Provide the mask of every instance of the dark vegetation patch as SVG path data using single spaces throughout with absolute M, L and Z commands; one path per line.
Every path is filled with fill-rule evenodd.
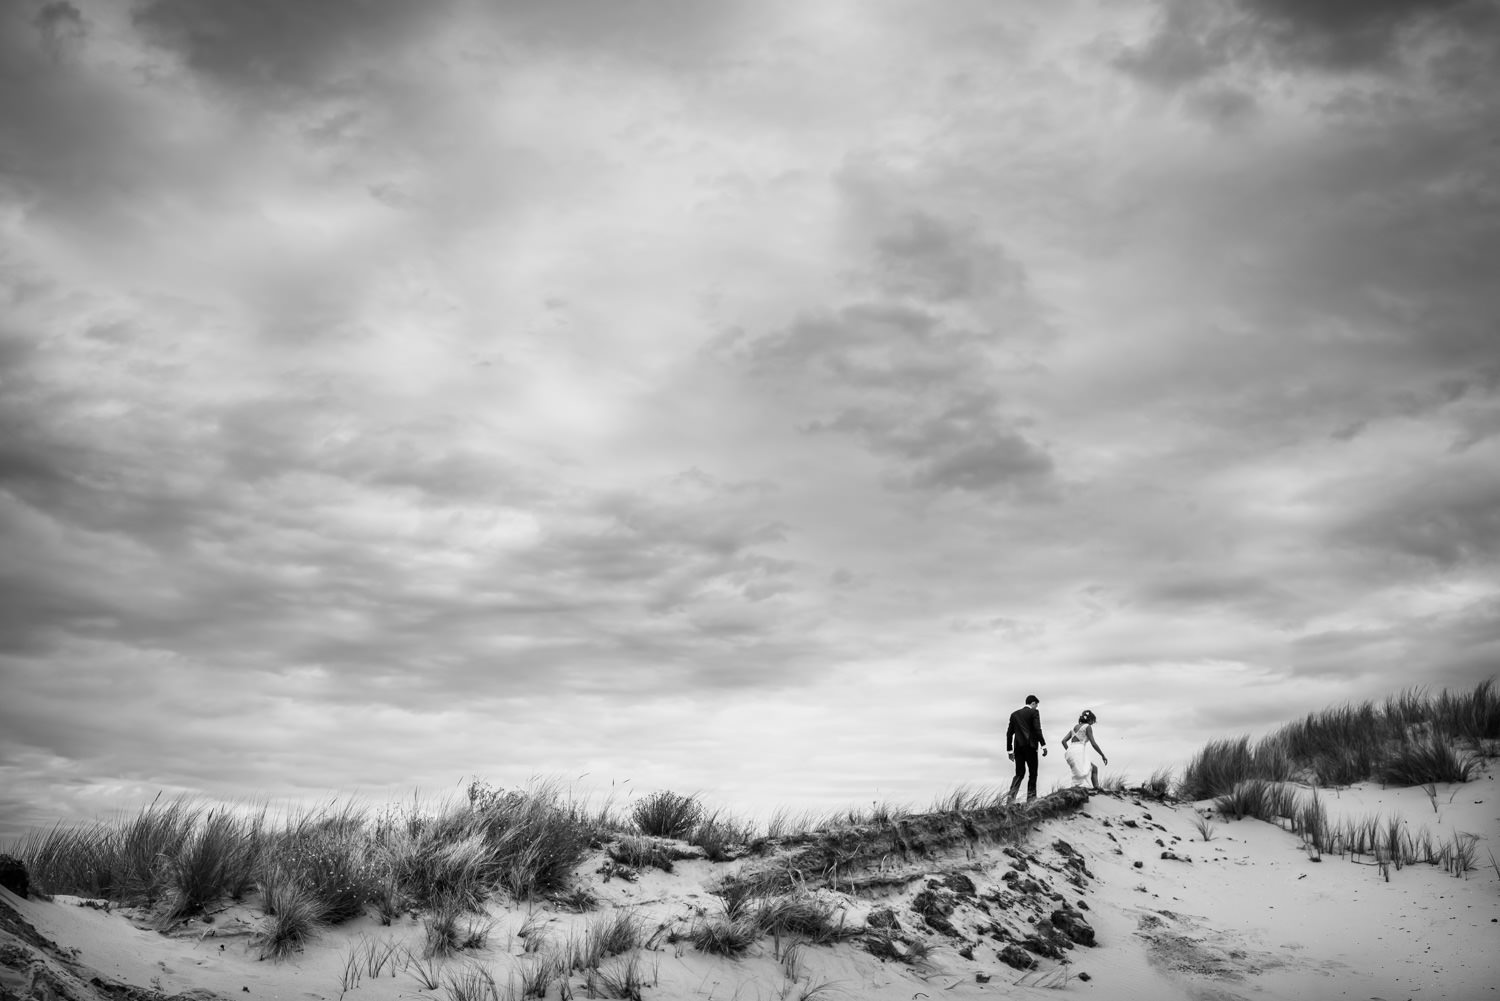
M 1500 735 L 1500 694 L 1491 678 L 1468 692 L 1429 694 L 1419 687 L 1377 702 L 1350 703 L 1318 711 L 1283 726 L 1252 744 L 1247 736 L 1211 741 L 1193 757 L 1178 784 L 1177 796 L 1194 801 L 1231 795 L 1246 782 L 1282 783 L 1296 781 L 1327 786 L 1350 784 L 1372 779 L 1403 786 L 1471 780 L 1477 767 L 1477 756 L 1491 752 Z

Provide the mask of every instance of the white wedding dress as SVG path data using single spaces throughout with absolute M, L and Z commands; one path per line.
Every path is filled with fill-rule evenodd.
M 1091 769 L 1090 742 L 1091 733 L 1089 724 L 1078 723 L 1068 737 L 1068 745 L 1065 749 L 1064 755 L 1072 774 L 1072 784 L 1076 786 L 1088 786 L 1092 784 L 1090 773 Z

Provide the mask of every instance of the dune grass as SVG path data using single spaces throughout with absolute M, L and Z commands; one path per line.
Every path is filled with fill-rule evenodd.
M 1434 696 L 1417 687 L 1379 702 L 1348 703 L 1318 711 L 1283 726 L 1252 744 L 1247 735 L 1209 742 L 1192 758 L 1178 783 L 1178 796 L 1189 801 L 1235 795 L 1236 787 L 1250 780 L 1279 783 L 1295 780 L 1326 786 L 1338 786 L 1371 779 L 1401 786 L 1469 781 L 1478 765 L 1475 756 L 1490 741 L 1500 739 L 1500 694 L 1491 678 L 1467 692 L 1453 693 L 1445 690 Z
M 832 842 L 904 824 L 916 811 L 888 802 L 826 814 L 777 812 L 763 830 L 722 811 L 706 809 L 698 797 L 663 791 L 643 797 L 621 816 L 571 799 L 556 783 L 506 790 L 475 780 L 463 796 L 429 809 L 416 802 L 375 812 L 354 802 L 338 802 L 272 822 L 265 806 L 214 807 L 159 797 L 134 816 L 28 833 L 7 850 L 23 861 L 38 892 L 76 894 L 150 909 L 164 927 L 256 893 L 269 919 L 263 948 L 278 959 L 296 950 L 318 927 L 373 913 L 388 924 L 404 913 L 431 915 L 436 956 L 462 951 L 473 936 L 460 919 L 501 893 L 523 903 L 543 899 L 581 911 L 594 903 L 585 889 L 571 884 L 578 866 L 599 848 L 636 869 L 689 856 L 668 838 L 697 845 L 712 862 L 766 850 L 768 841 L 815 837 Z M 1475 852 L 1460 839 L 1446 843 L 1363 824 L 1330 825 L 1316 800 L 1299 791 L 1298 784 L 1328 785 L 1375 777 L 1391 784 L 1428 786 L 1470 780 L 1500 734 L 1500 692 L 1488 680 L 1468 692 L 1430 694 L 1415 688 L 1381 701 L 1342 705 L 1309 714 L 1254 742 L 1244 736 L 1211 742 L 1197 753 L 1175 784 L 1181 799 L 1213 799 L 1222 818 L 1260 818 L 1302 833 L 1310 851 L 1361 855 L 1373 851 L 1397 867 L 1415 861 L 1456 865 L 1459 873 L 1472 870 Z M 786 881 L 727 894 L 723 916 L 702 921 L 692 937 L 706 950 L 733 954 L 760 935 L 823 941 L 841 934 L 809 899 L 791 899 Z M 927 812 L 971 824 L 978 813 L 1007 810 L 1002 789 L 959 788 L 936 799 Z M 1131 794 L 1166 797 L 1173 784 L 1172 772 L 1159 770 Z M 1105 785 L 1125 791 L 1124 779 L 1111 777 Z
M 685 796 L 668 791 L 661 791 L 650 794 L 636 803 L 632 810 L 632 819 L 641 833 L 650 836 L 680 839 L 686 839 L 698 825 L 703 815 L 703 807 L 696 796 Z
M 155 801 L 132 819 L 55 828 L 26 834 L 10 851 L 24 862 L 38 892 L 75 894 L 155 909 L 161 922 L 170 923 L 201 912 L 220 901 L 240 899 L 259 887 L 267 913 L 306 914 L 308 921 L 285 919 L 274 953 L 297 947 L 303 925 L 342 922 L 373 909 L 387 922 L 404 909 L 429 909 L 441 904 L 469 910 L 501 891 L 521 900 L 568 891 L 574 870 L 602 835 L 600 820 L 547 783 L 528 790 L 497 790 L 475 782 L 466 803 L 449 804 L 430 814 L 416 809 L 374 815 L 351 801 L 292 816 L 273 830 L 264 808 L 247 812 L 196 806 L 183 799 Z
M 1396 870 L 1419 863 L 1441 868 L 1459 878 L 1478 867 L 1477 840 L 1474 835 L 1456 832 L 1445 843 L 1424 827 L 1414 828 L 1399 816 L 1372 815 L 1332 822 L 1317 788 L 1305 789 L 1294 785 L 1249 778 L 1214 800 L 1214 808 L 1221 818 L 1232 820 L 1255 819 L 1279 825 L 1302 838 L 1305 847 L 1314 858 L 1330 855 Z M 1214 828 L 1205 816 L 1198 819 L 1198 829 L 1207 841 Z

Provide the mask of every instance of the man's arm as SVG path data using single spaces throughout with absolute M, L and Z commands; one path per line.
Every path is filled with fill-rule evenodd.
M 1006 748 L 1008 754 L 1013 751 L 1013 740 L 1016 730 L 1016 722 L 1014 714 L 1009 717 L 1006 735 Z

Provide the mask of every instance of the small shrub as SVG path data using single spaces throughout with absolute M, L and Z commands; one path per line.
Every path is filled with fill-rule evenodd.
M 1204 842 L 1212 841 L 1215 826 L 1210 818 L 1203 815 L 1198 815 L 1195 820 L 1195 826 Z
M 690 932 L 689 937 L 696 948 L 703 952 L 730 957 L 737 957 L 746 952 L 759 936 L 760 930 L 754 919 L 722 917 L 704 918 L 696 922 Z
M 695 796 L 684 796 L 668 791 L 658 791 L 647 796 L 635 804 L 632 813 L 632 819 L 643 834 L 654 836 L 684 839 L 690 835 L 702 816 L 703 808 Z

